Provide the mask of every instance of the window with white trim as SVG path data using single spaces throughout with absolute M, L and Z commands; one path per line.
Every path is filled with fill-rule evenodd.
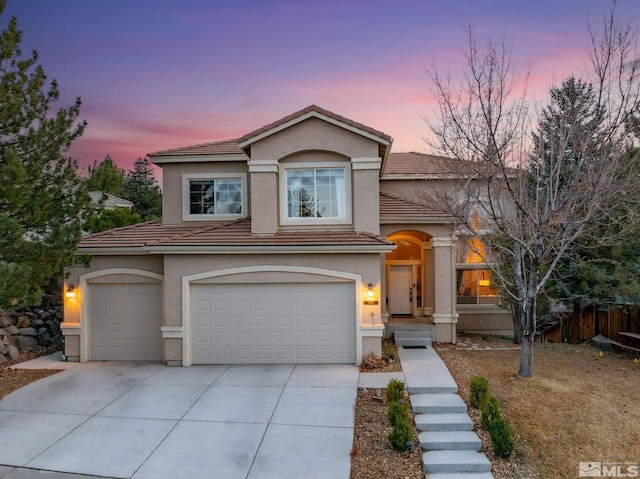
M 320 167 L 309 167 L 298 164 L 286 165 L 281 175 L 281 214 L 282 222 L 286 224 L 329 223 L 347 223 L 351 222 L 350 181 L 350 170 L 339 164 L 324 165 Z
M 188 220 L 222 219 L 240 217 L 244 215 L 245 207 L 245 199 L 244 188 L 245 180 L 244 176 L 232 176 L 191 175 L 183 177 L 183 196 L 184 200 L 183 217 Z

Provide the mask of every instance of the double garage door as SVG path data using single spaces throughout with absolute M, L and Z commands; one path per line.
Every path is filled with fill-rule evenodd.
M 192 360 L 194 364 L 316 363 L 355 363 L 355 295 L 353 282 L 332 283 L 191 284 L 191 342 Z M 88 288 L 88 303 L 90 354 L 91 360 L 162 360 L 162 288 L 160 283 L 133 283 L 129 284 L 90 284 Z
M 281 363 L 355 363 L 355 296 L 353 283 L 341 282 L 337 283 L 269 283 L 235 284 L 195 284 L 191 286 L 192 316 L 192 355 L 194 364 Z

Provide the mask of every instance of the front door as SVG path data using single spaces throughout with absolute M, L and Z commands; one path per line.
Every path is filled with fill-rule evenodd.
M 413 314 L 412 299 L 412 265 L 392 265 L 390 268 L 390 304 L 389 306 L 391 315 L 409 315 Z

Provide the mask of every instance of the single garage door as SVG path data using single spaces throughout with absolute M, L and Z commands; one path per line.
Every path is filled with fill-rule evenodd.
M 355 363 L 355 296 L 353 283 L 342 282 L 338 283 L 325 283 L 215 284 L 192 284 L 193 364 L 279 363 Z
M 162 320 L 162 291 L 160 283 L 134 283 L 132 284 L 89 284 L 88 289 L 88 309 L 90 348 L 91 360 L 162 360 L 162 350 L 161 326 Z

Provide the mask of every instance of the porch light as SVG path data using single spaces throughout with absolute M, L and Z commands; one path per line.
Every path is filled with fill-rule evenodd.
M 375 291 L 374 291 L 372 283 L 368 283 L 367 289 L 364 302 L 365 305 L 375 305 L 379 304 L 379 303 L 375 295 Z
M 70 285 L 69 285 L 65 293 L 65 297 L 69 299 L 77 298 L 76 297 L 76 292 L 73 284 L 72 284 Z
M 485 272 L 483 271 L 479 279 L 478 283 L 480 287 L 486 287 L 490 286 L 490 280 L 485 278 Z

